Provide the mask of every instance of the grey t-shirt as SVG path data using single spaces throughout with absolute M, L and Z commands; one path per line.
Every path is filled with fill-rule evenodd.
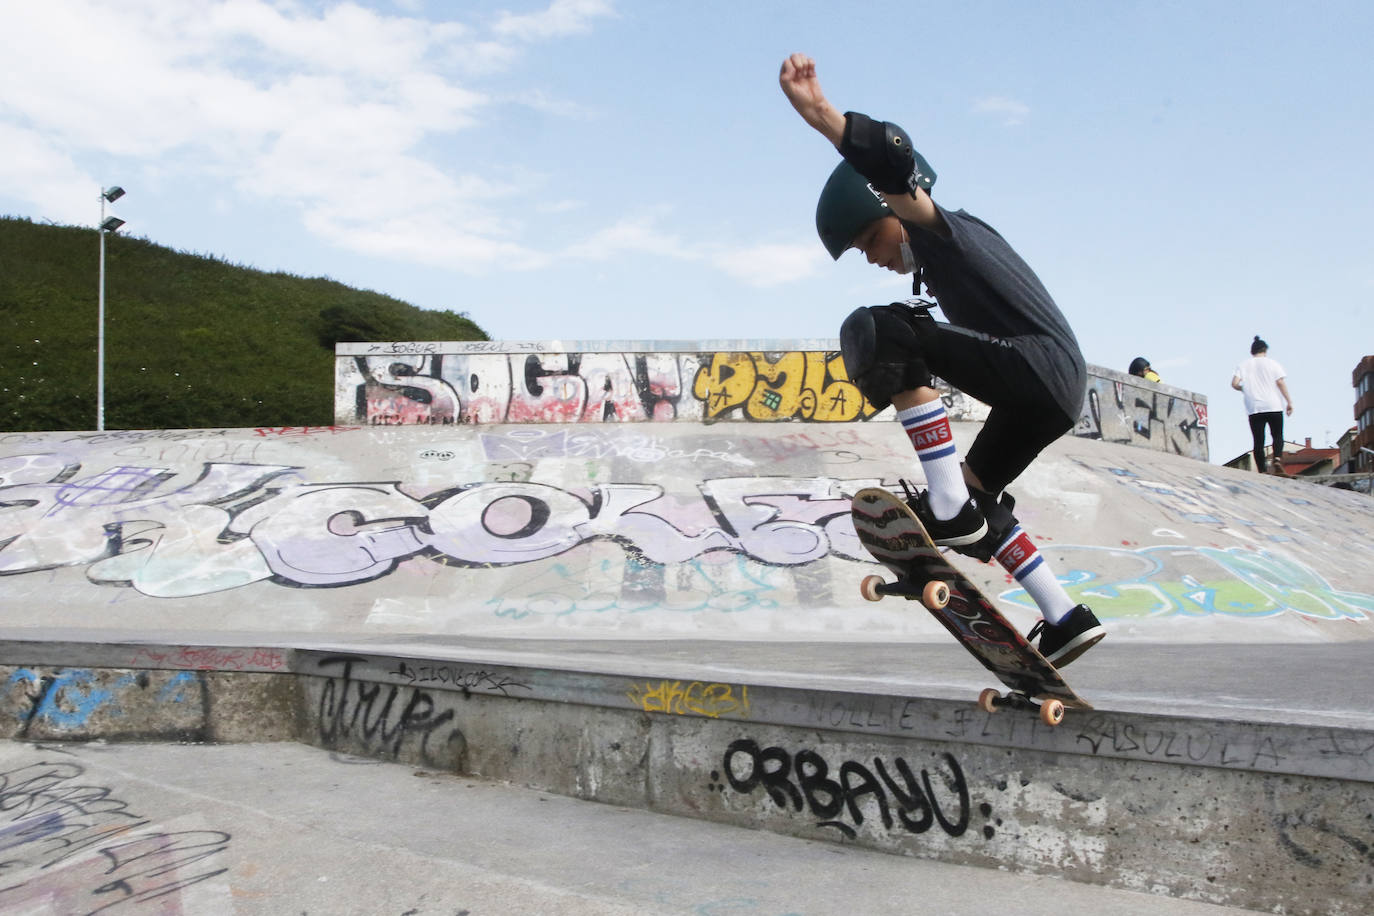
M 1077 418 L 1082 409 L 1086 386 L 1086 366 L 1078 342 L 1067 321 L 1038 277 L 995 229 L 963 210 L 950 211 L 936 204 L 951 232 L 949 239 L 907 223 L 912 250 L 924 270 L 924 278 L 950 324 L 1005 340 L 1022 353 L 1069 418 Z

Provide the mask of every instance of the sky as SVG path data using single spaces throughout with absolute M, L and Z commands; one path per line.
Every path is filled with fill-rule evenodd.
M 1353 423 L 1352 369 L 1374 349 L 1374 185 L 1369 158 L 1374 147 L 1374 3 L 1336 0 L 1305 6 L 1257 0 L 836 2 L 613 0 L 278 2 L 270 0 L 46 0 L 0 6 L 0 215 L 89 227 L 100 221 L 100 189 L 119 184 L 128 194 L 109 208 L 136 238 L 261 269 L 336 280 L 426 307 L 466 313 L 498 341 L 774 341 L 832 339 L 853 307 L 907 299 L 911 283 L 850 253 L 833 263 L 814 234 L 815 199 L 838 154 L 791 110 L 776 81 L 781 61 L 795 50 L 811 55 L 832 103 L 902 125 L 937 172 L 936 201 L 992 223 L 1036 270 L 1072 324 L 1089 363 L 1120 370 L 1144 355 L 1166 383 L 1207 396 L 1212 461 L 1223 462 L 1250 448 L 1242 397 L 1228 383 L 1257 333 L 1286 370 L 1295 405 L 1284 438 L 1330 445 Z

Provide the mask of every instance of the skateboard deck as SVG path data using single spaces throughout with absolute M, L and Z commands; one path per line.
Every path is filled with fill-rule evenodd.
M 889 594 L 920 601 L 960 643 L 1011 691 L 1005 695 L 990 687 L 979 697 L 979 705 L 990 713 L 1001 707 L 1039 707 L 1042 720 L 1053 726 L 1063 719 L 1064 707 L 1092 709 L 1064 680 L 1059 672 L 942 553 L 905 501 L 883 488 L 864 488 L 853 497 L 851 514 L 858 538 L 872 556 L 898 577 L 896 583 L 888 583 L 878 576 L 867 577 L 860 588 L 865 598 L 876 601 Z

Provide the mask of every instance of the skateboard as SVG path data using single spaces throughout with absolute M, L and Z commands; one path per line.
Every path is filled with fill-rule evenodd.
M 882 488 L 864 488 L 852 500 L 851 514 L 858 538 L 872 556 L 898 577 L 890 584 L 878 575 L 866 576 L 859 590 L 867 600 L 877 601 L 890 594 L 921 602 L 959 642 L 1009 689 L 1005 694 L 993 687 L 983 690 L 977 704 L 989 714 L 1002 708 L 1037 709 L 1042 722 L 1053 727 L 1063 720 L 1066 707 L 1092 709 L 1064 680 L 1059 672 L 940 551 L 906 501 Z

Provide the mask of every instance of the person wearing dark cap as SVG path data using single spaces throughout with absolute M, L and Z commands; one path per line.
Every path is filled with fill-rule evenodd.
M 1267 469 L 1264 443 L 1266 427 L 1273 441 L 1273 473 L 1285 475 L 1282 465 L 1284 416 L 1293 413 L 1293 402 L 1288 389 L 1285 370 L 1277 361 L 1268 356 L 1268 344 L 1255 334 L 1250 347 L 1251 357 L 1236 368 L 1230 386 L 1242 392 L 1252 434 L 1252 454 L 1257 472 L 1264 473 Z
M 1130 375 L 1140 377 L 1149 381 L 1158 383 L 1162 381 L 1159 375 L 1153 371 L 1149 362 L 1145 357 L 1137 357 L 1131 363 L 1128 370 Z
M 1027 635 L 1057 667 L 1070 663 L 1106 635 L 1089 606 L 1074 603 L 1013 514 L 1015 501 L 1005 490 L 1046 446 L 1071 430 L 1081 412 L 1086 390 L 1086 365 L 1073 331 L 1039 278 L 998 232 L 977 217 L 937 205 L 930 196 L 936 174 L 901 127 L 854 112 L 842 114 L 823 95 L 812 58 L 794 53 L 783 62 L 779 76 L 781 89 L 801 117 L 835 146 L 843 158 L 822 189 L 816 215 L 817 231 L 832 259 L 855 247 L 873 265 L 912 276 L 914 295 L 924 287 L 933 300 L 858 308 L 841 325 L 840 346 L 847 374 L 871 404 L 880 409 L 892 404 L 916 452 L 928 486 L 909 501 L 935 542 L 986 562 L 995 557 L 1035 601 L 1044 618 Z M 991 408 L 962 465 L 935 381 L 937 376 Z M 935 321 L 928 310 L 938 305 L 948 322 Z

